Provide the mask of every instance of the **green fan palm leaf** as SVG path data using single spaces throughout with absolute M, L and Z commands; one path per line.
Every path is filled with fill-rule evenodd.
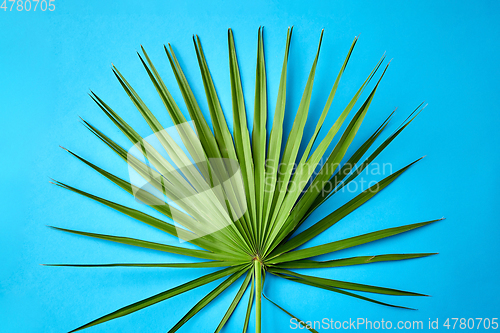
M 283 127 L 286 107 L 288 66 L 293 28 L 288 28 L 280 79 L 271 130 L 266 132 L 269 119 L 267 77 L 263 28 L 258 28 L 253 125 L 250 131 L 233 31 L 228 29 L 229 78 L 232 103 L 233 133 L 229 129 L 199 36 L 192 36 L 213 131 L 202 112 L 172 46 L 168 44 L 164 49 L 190 118 L 186 119 L 143 46 L 138 57 L 175 127 L 165 129 L 120 71 L 113 65 L 112 70 L 124 91 L 150 128 L 153 134 L 143 138 L 102 99 L 91 90 L 90 97 L 134 146 L 128 151 L 87 121 L 82 119 L 85 126 L 123 160 L 143 182 L 129 181 L 116 176 L 76 153 L 64 148 L 70 154 L 140 201 L 162 214 L 164 218 L 159 218 L 54 180 L 56 185 L 93 200 L 195 246 L 195 249 L 133 238 L 52 227 L 68 233 L 205 260 L 200 262 L 162 263 L 50 264 L 46 266 L 91 267 L 221 268 L 214 272 L 122 308 L 77 328 L 76 331 L 127 315 L 214 281 L 224 279 L 181 318 L 169 332 L 176 332 L 191 318 L 238 281 L 243 281 L 215 331 L 221 331 L 249 289 L 246 315 L 242 331 L 247 332 L 252 307 L 255 303 L 255 331 L 261 333 L 261 305 L 262 296 L 300 323 L 305 323 L 264 295 L 266 271 L 281 278 L 382 305 L 410 309 L 356 294 L 351 291 L 398 296 L 426 296 L 419 293 L 301 274 L 291 270 L 307 268 L 328 268 L 423 258 L 437 253 L 384 254 L 317 261 L 316 257 L 393 236 L 425 226 L 439 220 L 411 224 L 376 231 L 307 248 L 307 243 L 336 224 L 392 183 L 420 159 L 387 176 L 326 216 L 298 233 L 299 228 L 315 210 L 359 176 L 419 114 L 423 107 L 419 105 L 402 124 L 365 158 L 387 127 L 395 111 L 352 153 L 348 154 L 386 72 L 388 63 L 363 102 L 361 97 L 385 61 L 385 55 L 380 59 L 322 139 L 318 140 L 358 40 L 354 39 L 340 68 L 311 137 L 305 139 L 305 128 L 308 117 L 324 31 L 320 35 L 318 48 L 290 131 L 286 134 Z M 353 112 L 360 98 L 363 103 Z M 299 157 L 301 144 L 306 148 Z

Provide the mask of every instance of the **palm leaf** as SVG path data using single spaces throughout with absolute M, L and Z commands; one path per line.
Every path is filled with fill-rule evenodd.
M 269 263 L 278 263 L 303 259 L 321 255 L 364 244 L 370 242 L 392 236 L 431 224 L 432 223 L 443 220 L 441 219 L 435 220 L 396 227 L 373 232 L 321 245 L 305 249 L 288 252 L 279 256 L 276 258 L 269 261 Z
M 124 316 L 173 297 L 183 293 L 214 281 L 229 275 L 243 270 L 240 265 L 237 267 L 227 268 L 201 277 L 168 290 L 145 299 L 119 309 L 109 314 L 99 318 L 75 329 L 70 332 L 75 332 L 114 319 Z
M 319 288 L 331 291 L 348 296 L 356 298 L 380 305 L 397 308 L 412 310 L 414 309 L 383 302 L 367 297 L 363 296 L 350 292 L 327 285 L 316 283 L 308 280 L 291 277 L 284 275 L 283 278 L 299 283 Z
M 151 242 L 133 238 L 109 235 L 86 232 L 54 227 L 50 228 L 70 233 L 109 241 L 127 245 L 165 252 L 189 256 L 204 259 L 215 260 L 225 258 L 225 260 L 231 261 L 232 257 L 227 255 L 222 255 L 207 251 L 190 249 L 169 245 Z
M 374 263 L 378 262 L 402 260 L 419 258 L 437 254 L 438 253 L 417 253 L 413 254 L 391 254 L 368 256 L 363 256 L 347 258 L 338 259 L 326 261 L 320 261 L 308 260 L 306 259 L 276 264 L 275 266 L 279 268 L 290 268 L 294 269 L 301 268 L 318 268 L 339 267 Z
M 252 283 L 249 297 L 246 314 L 244 323 L 243 328 L 243 333 L 246 333 L 247 331 L 250 318 L 251 311 L 254 298 L 254 288 L 255 284 L 253 283 Z M 254 274 L 253 276 L 252 274 L 252 280 L 256 279 L 255 278 Z
M 302 279 L 307 281 L 332 287 L 341 289 L 345 289 L 366 292 L 389 295 L 400 296 L 428 296 L 419 293 L 403 291 L 394 289 L 361 284 L 329 279 L 322 278 L 305 275 L 282 269 L 270 268 L 269 271 L 274 274 L 283 277 L 286 275 Z
M 282 253 L 287 252 L 307 242 L 339 221 L 373 197 L 396 179 L 411 166 L 419 160 L 415 161 L 379 182 L 375 184 L 335 211 L 312 226 L 291 239 L 285 244 L 275 249 L 275 253 Z M 295 227 L 292 223 L 288 228 L 284 230 L 283 234 Z M 297 226 L 301 222 L 296 222 Z
M 229 278 L 224 281 L 202 299 L 191 309 L 189 311 L 173 328 L 168 331 L 168 333 L 172 333 L 175 332 L 190 319 L 219 295 L 240 277 L 246 271 L 240 270 L 239 272 L 232 274 Z
M 234 311 L 236 307 L 239 303 L 248 286 L 251 281 L 253 275 L 253 271 L 249 269 L 246 277 L 236 295 L 234 299 L 230 305 L 228 309 L 218 326 L 215 332 L 218 333 L 224 326 L 227 322 Z
M 277 307 L 288 315 L 293 318 L 299 323 L 306 327 L 309 331 L 314 333 L 318 333 L 315 329 L 310 327 L 303 321 L 299 319 L 271 300 L 264 294 L 262 294 L 263 297 L 271 303 Z
M 307 138 L 304 132 L 309 113 L 319 57 L 324 31 L 320 34 L 319 43 L 290 132 L 284 133 L 283 125 L 286 108 L 287 88 L 288 68 L 293 28 L 288 28 L 272 127 L 268 138 L 267 127 L 269 121 L 268 92 L 264 31 L 262 27 L 258 29 L 256 64 L 253 125 L 250 133 L 240 70 L 233 31 L 228 29 L 229 76 L 234 129 L 231 134 L 199 37 L 192 36 L 210 118 L 206 119 L 171 44 L 163 46 L 185 105 L 178 105 L 143 46 L 139 59 L 175 127 L 165 128 L 118 69 L 112 64 L 112 71 L 127 96 L 153 132 L 144 138 L 97 94 L 91 91 L 90 97 L 133 146 L 127 150 L 86 120 L 81 119 L 86 128 L 123 160 L 146 185 L 120 178 L 74 152 L 64 148 L 70 154 L 140 201 L 164 215 L 160 218 L 54 180 L 57 186 L 86 197 L 197 247 L 193 249 L 134 238 L 52 227 L 65 232 L 127 245 L 206 260 L 199 262 L 167 263 L 116 263 L 46 264 L 59 267 L 200 268 L 221 268 L 214 272 L 124 307 L 81 326 L 74 331 L 80 330 L 121 317 L 219 279 L 226 278 L 190 309 L 169 332 L 175 332 L 245 274 L 242 283 L 216 329 L 219 333 L 228 321 L 251 284 L 243 331 L 247 332 L 252 308 L 255 303 L 255 331 L 261 333 L 262 296 L 300 323 L 306 324 L 262 294 L 266 272 L 285 279 L 385 306 L 408 308 L 378 301 L 352 292 L 356 291 L 399 296 L 424 296 L 422 294 L 389 288 L 323 278 L 294 272 L 289 269 L 338 267 L 421 258 L 436 253 L 386 254 L 317 261 L 311 258 L 403 233 L 432 223 L 436 220 L 390 228 L 311 247 L 299 248 L 343 219 L 392 183 L 412 166 L 416 161 L 387 176 L 325 217 L 297 234 L 298 229 L 316 209 L 357 178 L 423 110 L 421 103 L 399 127 L 376 147 L 375 143 L 380 139 L 394 117 L 393 111 L 371 135 L 348 154 L 375 97 L 388 66 L 374 79 L 385 60 L 385 55 L 378 61 L 323 137 L 320 136 L 358 40 L 354 39 L 339 70 L 311 136 Z M 305 147 L 303 154 L 298 156 L 301 145 Z M 189 119 L 183 114 L 184 108 L 189 114 Z
M 269 245 L 269 239 L 272 239 L 274 234 L 279 230 L 276 220 L 278 214 L 280 210 L 281 205 L 286 194 L 289 181 L 292 175 L 293 168 L 299 148 L 307 118 L 312 92 L 315 74 L 324 31 L 322 30 L 317 52 L 306 84 L 298 110 L 284 150 L 278 170 L 278 177 L 274 196 L 272 202 L 272 211 L 270 215 L 268 233 L 264 235 L 265 252 L 267 252 Z
M 206 268 L 221 267 L 238 266 L 241 262 L 233 261 L 235 262 L 225 261 L 210 261 L 206 262 L 182 263 L 125 263 L 103 264 L 43 264 L 43 266 L 66 267 L 144 267 L 161 268 L 159 267 L 168 268 Z

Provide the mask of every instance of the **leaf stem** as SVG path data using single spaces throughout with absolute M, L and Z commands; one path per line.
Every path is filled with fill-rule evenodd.
M 255 278 L 256 300 L 255 298 L 256 306 L 256 321 L 255 332 L 257 333 L 261 333 L 261 307 L 262 283 L 261 285 L 262 269 L 261 263 L 258 259 L 254 259 L 254 272 Z

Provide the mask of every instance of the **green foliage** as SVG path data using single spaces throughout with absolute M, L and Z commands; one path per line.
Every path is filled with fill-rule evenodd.
M 340 69 L 311 138 L 304 140 L 304 129 L 308 115 L 323 35 L 322 30 L 316 55 L 290 133 L 286 136 L 283 129 L 287 91 L 287 67 L 293 28 L 288 30 L 278 93 L 271 131 L 267 134 L 268 102 L 263 28 L 259 28 L 255 85 L 253 131 L 249 131 L 238 61 L 232 31 L 228 31 L 229 62 L 234 132 L 230 133 L 198 35 L 193 39 L 213 127 L 211 131 L 171 46 L 165 46 L 165 51 L 194 127 L 182 125 L 187 122 L 143 47 L 140 60 L 174 124 L 181 142 L 162 126 L 117 68 L 113 66 L 113 73 L 168 155 L 168 160 L 147 139 L 142 137 L 93 91 L 91 97 L 99 107 L 133 144 L 142 156 L 134 156 L 84 119 L 86 127 L 126 162 L 154 188 L 178 205 L 169 205 L 166 200 L 153 203 L 151 194 L 108 172 L 73 152 L 69 153 L 126 191 L 165 215 L 164 220 L 55 181 L 56 185 L 82 195 L 194 245 L 200 249 L 191 249 L 130 238 L 57 228 L 62 231 L 119 243 L 198 258 L 207 261 L 191 263 L 52 264 L 47 266 L 97 267 L 183 267 L 187 268 L 216 267 L 220 270 L 119 309 L 73 330 L 78 331 L 134 312 L 216 280 L 225 279 L 197 303 L 169 332 L 174 332 L 241 277 L 244 281 L 215 331 L 220 331 L 230 318 L 246 291 L 250 290 L 243 330 L 247 330 L 254 299 L 256 306 L 256 333 L 261 331 L 261 300 L 262 296 L 299 322 L 298 318 L 267 298 L 263 293 L 266 272 L 281 278 L 387 306 L 399 307 L 356 294 L 357 291 L 396 296 L 425 296 L 419 293 L 303 275 L 289 269 L 326 268 L 419 258 L 436 253 L 392 254 L 355 257 L 317 262 L 311 258 L 392 236 L 430 224 L 438 220 L 406 225 L 373 232 L 313 247 L 298 248 L 334 225 L 393 182 L 418 160 L 389 175 L 322 219 L 297 234 L 297 230 L 313 211 L 355 179 L 415 118 L 422 109 L 422 104 L 407 118 L 405 122 L 363 161 L 362 159 L 385 129 L 393 113 L 378 128 L 350 157 L 346 155 L 369 109 L 388 66 L 383 71 L 369 94 L 351 118 L 337 141 L 333 141 L 354 109 L 362 94 L 379 70 L 386 57 L 378 62 L 321 141 L 316 142 L 357 41 L 355 38 Z M 241 183 L 232 178 L 227 167 L 214 167 L 213 160 L 236 161 L 241 175 Z M 304 153 L 299 157 L 300 145 L 306 142 Z M 333 143 L 331 154 L 324 155 Z

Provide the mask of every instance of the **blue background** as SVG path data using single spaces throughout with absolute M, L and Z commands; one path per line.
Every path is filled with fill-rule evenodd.
M 175 239 L 82 197 L 49 184 L 49 176 L 92 193 L 151 212 L 57 146 L 62 144 L 115 174 L 127 177 L 127 166 L 78 122 L 78 114 L 126 146 L 127 141 L 86 94 L 91 87 L 143 135 L 151 133 L 109 70 L 114 62 L 166 127 L 171 123 L 135 52 L 143 44 L 181 107 L 185 109 L 162 47 L 164 43 L 172 42 L 205 113 L 208 113 L 191 39 L 193 32 L 200 35 L 225 113 L 231 110 L 227 53 L 227 27 L 234 30 L 249 115 L 253 107 L 257 28 L 264 24 L 271 115 L 274 107 L 288 25 L 295 25 L 290 57 L 286 129 L 290 129 L 314 55 L 321 28 L 326 28 L 306 132 L 309 138 L 344 57 L 355 35 L 361 34 L 325 127 L 333 121 L 383 53 L 394 59 L 353 146 L 360 144 L 396 106 L 398 111 L 386 134 L 392 132 L 423 99 L 430 105 L 380 157 L 377 162 L 391 162 L 396 169 L 423 155 L 428 156 L 381 193 L 307 246 L 384 228 L 447 216 L 442 222 L 399 236 L 341 252 L 321 259 L 386 253 L 439 252 L 438 256 L 408 261 L 330 269 L 314 273 L 320 276 L 428 293 L 432 298 L 374 297 L 420 309 L 416 311 L 392 309 L 271 277 L 266 282 L 266 295 L 303 320 L 366 318 L 370 320 L 422 320 L 427 328 L 428 318 L 443 320 L 449 317 L 499 317 L 499 227 L 498 223 L 499 99 L 498 88 L 500 27 L 498 23 L 500 4 L 496 1 L 268 1 L 198 1 L 55 1 L 55 12 L 0 12 L 1 176 L 1 207 L 0 332 L 60 332 L 69 330 L 116 309 L 207 273 L 212 269 L 97 269 L 42 267 L 40 263 L 180 262 L 188 258 L 127 247 L 50 230 L 47 225 L 128 236 L 175 244 Z M 128 316 L 91 328 L 89 332 L 167 332 L 216 282 Z M 209 332 L 215 329 L 237 289 L 235 285 L 181 328 L 181 332 Z M 263 299 L 263 326 L 265 332 L 290 332 L 288 316 Z M 314 214 L 308 224 L 318 220 L 353 195 L 341 193 Z M 240 332 L 246 306 L 246 295 L 227 327 L 224 332 Z

